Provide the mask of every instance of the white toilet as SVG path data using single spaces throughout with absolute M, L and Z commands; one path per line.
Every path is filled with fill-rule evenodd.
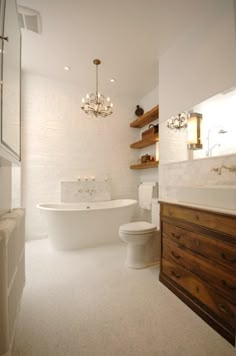
M 137 221 L 127 224 L 121 225 L 119 231 L 119 235 L 122 240 L 127 243 L 126 262 L 126 266 L 130 268 L 142 268 L 147 267 L 155 263 L 153 261 L 149 251 L 149 245 L 148 243 L 150 239 L 154 238 L 156 230 L 156 226 L 145 221 Z
M 152 223 L 144 221 L 138 221 L 125 224 L 120 226 L 119 235 L 122 240 L 127 243 L 126 266 L 132 268 L 143 268 L 160 262 L 160 233 L 159 229 L 160 225 L 160 215 L 157 187 L 157 182 L 144 182 L 139 184 L 139 206 L 143 211 L 150 212 L 149 221 L 151 217 Z
M 121 225 L 119 231 L 119 235 L 122 240 L 127 243 L 126 265 L 130 268 L 142 268 L 147 267 L 156 263 L 153 259 L 150 250 L 150 246 L 149 241 L 154 238 L 157 230 L 157 227 L 153 224 L 143 221 L 136 222 L 132 222 L 127 224 Z

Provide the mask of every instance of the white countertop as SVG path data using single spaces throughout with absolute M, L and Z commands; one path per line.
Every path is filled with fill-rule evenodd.
M 215 207 L 208 206 L 204 205 L 182 202 L 177 200 L 172 200 L 168 198 L 166 199 L 161 199 L 158 201 L 165 203 L 174 204 L 189 207 L 200 209 L 204 210 L 209 211 L 226 214 L 236 216 L 236 210 L 226 209 Z

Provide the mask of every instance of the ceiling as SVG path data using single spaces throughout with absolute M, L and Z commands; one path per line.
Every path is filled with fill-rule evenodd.
M 158 59 L 176 40 L 204 10 L 204 6 L 212 0 L 83 0 L 18 0 L 18 4 L 40 11 L 42 23 L 42 34 L 37 34 L 22 29 L 22 64 L 23 70 L 64 81 L 68 81 L 80 86 L 86 92 L 93 92 L 95 88 L 95 67 L 92 62 L 95 57 L 101 59 L 102 63 L 99 69 L 99 88 L 103 94 L 113 96 L 133 96 L 140 98 L 154 88 L 158 83 Z M 64 71 L 65 65 L 71 66 L 71 71 Z M 112 84 L 109 80 L 112 76 L 117 81 Z

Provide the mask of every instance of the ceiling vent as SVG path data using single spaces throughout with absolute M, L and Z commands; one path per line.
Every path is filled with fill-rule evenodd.
M 40 33 L 42 32 L 41 19 L 40 13 L 38 11 L 22 6 L 18 6 L 18 16 L 19 24 L 21 28 L 27 30 L 32 31 L 39 34 Z

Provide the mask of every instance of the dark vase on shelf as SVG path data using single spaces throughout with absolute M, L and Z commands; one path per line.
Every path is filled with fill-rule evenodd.
M 142 116 L 144 112 L 144 110 L 138 105 L 136 105 L 136 109 L 135 112 L 136 116 Z

